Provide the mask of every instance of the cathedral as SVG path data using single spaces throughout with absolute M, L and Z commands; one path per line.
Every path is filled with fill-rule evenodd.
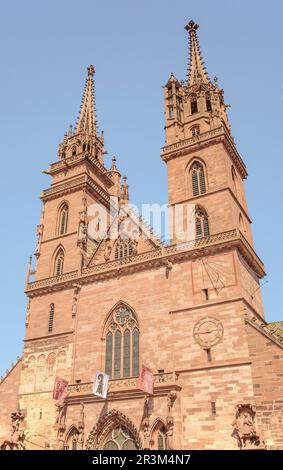
M 97 130 L 95 96 L 94 67 L 89 65 L 77 124 L 68 130 L 58 148 L 58 159 L 44 171 L 50 176 L 50 186 L 41 192 L 42 210 L 37 231 L 36 251 L 29 264 L 25 289 L 27 297 L 26 328 L 23 353 L 0 380 L 0 449 L 120 450 L 125 449 L 203 449 L 283 449 L 283 322 L 265 322 L 260 282 L 265 275 L 265 268 L 254 247 L 244 184 L 248 171 L 236 147 L 228 117 L 223 90 L 216 79 L 210 79 L 202 57 L 198 36 L 198 25 L 191 20 L 185 28 L 189 44 L 187 78 L 179 81 L 172 73 L 164 87 L 165 143 L 161 151 L 162 164 L 167 166 L 169 226 L 170 241 L 165 241 L 152 231 L 145 220 L 130 204 L 127 178 L 121 176 L 115 156 L 109 169 L 104 165 L 105 147 L 103 133 Z M 93 394 L 93 380 L 97 370 L 110 376 L 107 397 L 103 398 Z M 151 369 L 154 379 L 153 394 L 146 393 L 137 385 L 142 366 Z M 56 378 L 64 379 L 68 391 L 60 403 L 52 397 Z

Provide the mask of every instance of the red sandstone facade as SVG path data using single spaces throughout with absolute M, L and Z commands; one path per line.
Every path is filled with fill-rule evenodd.
M 201 57 L 196 24 L 191 21 L 186 27 L 189 34 L 190 59 L 187 80 L 179 82 L 172 74 L 164 88 L 166 143 L 160 154 L 168 169 L 171 244 L 166 245 L 149 231 L 145 224 L 128 206 L 128 189 L 126 178 L 122 181 L 114 158 L 109 171 L 104 165 L 104 136 L 97 133 L 94 94 L 94 69 L 90 65 L 78 121 L 74 131 L 71 127 L 59 148 L 59 159 L 46 170 L 52 178 L 51 186 L 42 192 L 43 209 L 39 226 L 34 268 L 30 263 L 26 288 L 28 298 L 24 354 L 0 384 L 1 410 L 0 417 L 2 448 L 101 449 L 133 448 L 154 449 L 194 449 L 283 448 L 283 396 L 282 351 L 283 337 L 281 324 L 267 324 L 264 317 L 259 280 L 265 275 L 264 266 L 254 250 L 244 186 L 247 170 L 237 150 L 232 136 L 222 89 L 209 79 Z M 137 388 L 137 376 L 142 363 L 151 368 L 155 374 L 154 395 L 150 398 Z M 111 374 L 108 397 L 105 401 L 93 395 L 91 383 L 97 369 Z M 60 406 L 51 398 L 56 375 L 69 381 L 68 395 Z M 110 236 L 110 217 L 113 197 L 118 201 L 117 237 Z M 99 203 L 109 215 L 109 221 L 104 232 L 93 205 Z M 180 207 L 184 217 L 184 234 L 180 237 L 177 214 Z M 13 428 L 11 432 L 10 414 L 18 411 L 12 417 Z M 135 236 L 125 236 L 125 231 Z

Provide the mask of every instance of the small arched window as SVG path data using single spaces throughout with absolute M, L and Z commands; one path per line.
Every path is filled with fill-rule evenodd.
M 108 323 L 108 327 L 106 333 L 105 367 L 105 372 L 112 378 L 117 378 L 134 376 L 138 376 L 139 372 L 139 339 L 140 335 L 136 318 L 132 310 L 128 307 L 124 305 L 120 305 L 114 310 Z
M 208 112 L 211 112 L 212 110 L 211 101 L 210 94 L 208 91 L 205 96 L 206 100 L 206 108 Z
M 198 137 L 196 136 L 200 135 L 200 126 L 196 125 L 197 126 L 193 126 L 191 129 L 191 131 L 192 137 Z
M 202 164 L 198 162 L 196 162 L 192 165 L 191 169 L 192 181 L 192 188 L 193 196 L 197 196 L 206 192 L 206 184 L 205 177 L 204 168 Z
M 116 243 L 115 252 L 115 259 L 119 259 L 132 256 L 134 253 L 133 241 L 131 240 L 132 239 L 119 237 Z
M 158 430 L 157 437 L 157 449 L 160 450 L 166 450 L 167 448 L 167 439 L 166 430 L 164 426 L 163 426 Z
M 169 119 L 173 119 L 174 117 L 174 107 L 173 96 L 172 85 L 169 89 L 168 87 L 168 105 Z
M 210 233 L 209 229 L 209 225 L 207 213 L 202 209 L 198 208 L 195 213 L 195 225 L 196 239 L 203 238 L 209 236 Z
M 198 105 L 197 98 L 196 94 L 192 94 L 190 97 L 191 110 L 191 114 L 194 114 L 198 112 Z
M 54 303 L 51 303 L 49 309 L 49 314 L 48 327 L 48 331 L 49 333 L 53 331 L 54 317 L 55 311 L 55 307 Z
M 65 234 L 67 232 L 68 216 L 68 206 L 67 204 L 63 204 L 59 211 L 59 219 L 58 230 L 58 234 L 61 235 Z
M 60 249 L 57 254 L 55 260 L 54 271 L 54 275 L 56 276 L 60 276 L 62 273 L 63 275 L 64 267 L 64 253 L 62 249 Z
M 74 426 L 69 432 L 66 439 L 64 447 L 65 450 L 78 450 L 79 431 L 78 433 L 78 431 Z

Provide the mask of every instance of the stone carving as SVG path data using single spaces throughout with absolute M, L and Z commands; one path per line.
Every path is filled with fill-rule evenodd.
M 104 258 L 106 262 L 110 260 L 110 258 L 113 246 L 113 241 L 111 241 L 108 237 L 105 241 L 105 247 Z
M 22 426 L 25 416 L 24 411 L 19 409 L 18 411 L 11 413 L 11 433 L 9 438 L 5 439 L 2 443 L 0 447 L 1 450 L 25 450 L 25 432 Z
M 150 434 L 149 429 L 150 425 L 149 420 L 149 397 L 146 395 L 144 398 L 144 402 L 143 415 L 141 423 L 140 429 L 143 434 L 143 449 L 150 449 Z
M 27 328 L 29 324 L 30 312 L 30 308 L 31 302 L 29 297 L 28 300 L 26 308 L 26 319 L 25 324 L 26 328 Z
M 222 340 L 224 329 L 222 323 L 218 319 L 211 317 L 206 317 L 199 320 L 194 327 L 193 334 L 196 343 L 198 343 L 201 347 L 205 349 L 209 349 L 216 344 Z
M 255 426 L 255 420 L 256 410 L 255 406 L 248 403 L 240 403 L 236 405 L 236 416 L 234 422 L 231 424 L 234 428 L 232 435 L 237 439 L 239 448 L 242 449 L 265 449 L 266 447 L 265 442 L 261 438 Z
M 40 254 L 41 243 L 43 234 L 43 230 L 44 228 L 43 224 L 39 224 L 37 227 L 37 232 L 36 234 L 37 238 L 35 254 L 36 258 L 38 258 Z
M 93 428 L 88 437 L 86 443 L 86 450 L 98 450 L 102 448 L 104 440 L 110 430 L 119 425 L 125 426 L 132 435 L 136 445 L 138 449 L 142 449 L 142 444 L 140 439 L 139 434 L 135 426 L 131 420 L 125 415 L 116 409 L 113 409 L 107 413 L 102 415 Z
M 80 212 L 79 213 L 79 219 L 77 246 L 81 248 L 81 250 L 86 251 L 87 232 L 88 226 L 87 205 L 87 201 L 85 193 L 82 199 L 82 207 Z
M 55 424 L 55 429 L 57 429 L 57 449 L 59 450 L 63 450 L 64 448 L 64 437 L 66 429 L 66 423 L 65 425 L 66 417 L 67 405 L 65 399 L 63 402 L 59 402 L 55 404 L 55 405 L 57 409 L 57 416 Z
M 174 391 L 170 391 L 167 396 L 167 410 L 166 425 L 167 429 L 166 433 L 167 439 L 167 445 L 169 450 L 173 450 L 174 448 L 173 436 L 174 432 L 174 419 L 172 415 L 172 409 L 175 401 L 177 397 L 177 393 Z
M 74 285 L 73 303 L 72 306 L 72 317 L 74 318 L 76 316 L 77 310 L 77 306 L 78 302 L 79 294 L 81 287 L 80 285 Z
M 78 450 L 83 450 L 84 446 L 84 430 L 85 426 L 84 421 L 84 403 L 82 402 L 81 401 L 80 406 L 79 419 L 77 428 L 78 430 L 79 435 L 78 436 Z

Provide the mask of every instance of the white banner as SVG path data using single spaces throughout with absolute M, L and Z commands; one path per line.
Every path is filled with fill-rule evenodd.
M 108 386 L 109 376 L 101 371 L 97 371 L 95 375 L 94 381 L 93 384 L 93 394 L 102 398 L 107 398 Z

